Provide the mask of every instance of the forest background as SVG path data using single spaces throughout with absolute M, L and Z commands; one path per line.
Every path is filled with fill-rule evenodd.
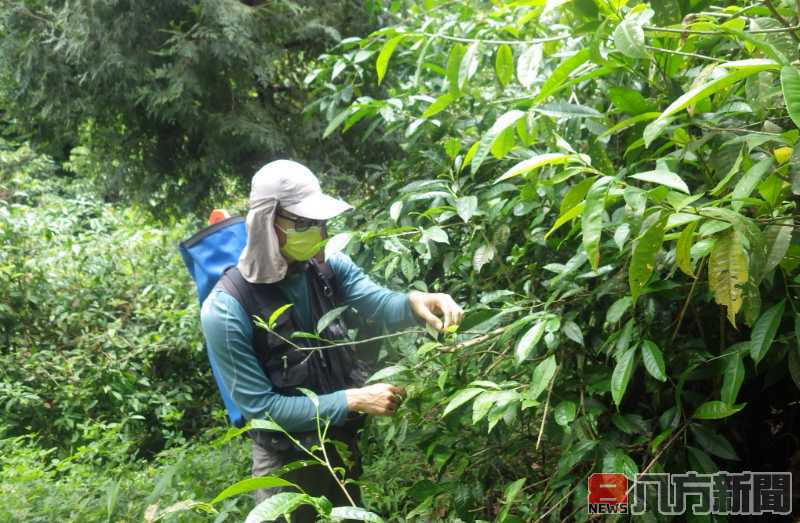
M 800 250 L 794 217 L 800 188 L 800 5 L 793 0 L 735 1 L 665 0 L 649 4 L 626 0 L 340 1 L 177 0 L 170 2 L 15 0 L 0 4 L 0 419 L 2 521 L 239 521 L 254 507 L 246 494 L 214 502 L 215 514 L 197 508 L 249 473 L 249 443 L 242 437 L 219 443 L 228 426 L 203 352 L 194 287 L 177 254 L 177 242 L 199 229 L 213 206 L 243 212 L 251 174 L 270 159 L 288 157 L 307 163 L 333 192 L 358 206 L 332 226 L 337 234 L 328 249 L 343 249 L 387 287 L 449 292 L 468 310 L 460 331 L 449 335 L 406 334 L 385 342 L 379 378 L 405 385 L 410 397 L 395 418 L 373 419 L 363 436 L 366 508 L 388 520 L 479 521 L 586 520 L 586 477 L 592 472 L 797 471 L 800 466 L 800 303 Z

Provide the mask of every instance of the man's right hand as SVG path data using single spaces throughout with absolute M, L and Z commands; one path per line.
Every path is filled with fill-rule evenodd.
M 359 388 L 345 390 L 348 411 L 354 411 L 373 415 L 390 416 L 394 414 L 399 404 L 407 395 L 404 388 L 385 383 L 378 383 Z

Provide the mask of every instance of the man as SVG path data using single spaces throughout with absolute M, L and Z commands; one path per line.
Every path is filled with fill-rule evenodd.
M 391 291 L 373 283 L 349 257 L 340 253 L 325 261 L 320 243 L 326 236 L 326 221 L 353 207 L 322 192 L 317 179 L 307 167 L 289 160 L 278 160 L 265 165 L 253 176 L 247 219 L 248 241 L 235 269 L 229 269 L 202 304 L 201 321 L 208 349 L 215 356 L 222 378 L 233 399 L 247 420 L 268 416 L 301 440 L 313 445 L 313 438 L 304 438 L 315 433 L 317 409 L 307 397 L 298 394 L 297 387 L 312 389 L 318 394 L 320 418 L 330 420 L 332 436 L 348 445 L 355 462 L 348 476 L 357 477 L 361 468 L 354 433 L 365 415 L 393 416 L 406 390 L 385 382 L 364 386 L 356 371 L 360 368 L 350 347 L 332 347 L 310 350 L 291 341 L 291 331 L 315 332 L 317 320 L 334 306 L 344 304 L 355 308 L 361 316 L 395 330 L 415 323 L 419 317 L 439 331 L 462 321 L 463 311 L 448 294 L 413 292 L 406 294 Z M 265 431 L 253 431 L 253 475 L 264 475 L 296 459 L 308 459 L 293 445 Z M 313 495 L 325 495 L 337 506 L 350 503 L 328 471 L 319 467 L 305 467 L 284 475 Z M 258 310 L 258 315 L 273 316 L 280 303 L 292 303 L 288 311 L 277 316 L 274 335 L 254 325 L 246 311 Z M 326 328 L 325 339 L 344 340 L 343 329 L 337 319 Z M 276 488 L 256 492 L 258 503 L 277 492 Z M 299 521 L 314 520 L 313 512 L 306 507 Z M 351 497 L 358 502 L 359 490 L 350 486 Z M 337 456 L 333 466 L 342 466 Z

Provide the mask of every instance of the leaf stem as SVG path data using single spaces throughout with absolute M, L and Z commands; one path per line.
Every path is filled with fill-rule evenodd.
M 690 57 L 713 61 L 718 62 L 725 62 L 725 60 L 699 54 L 688 52 L 679 51 L 656 47 L 646 45 L 645 48 L 654 51 L 677 55 L 681 56 Z
M 764 0 L 764 3 L 776 19 L 780 21 L 788 30 L 788 31 L 791 36 L 796 42 L 800 42 L 800 37 L 795 33 L 795 29 L 798 29 L 798 27 L 793 27 L 777 10 L 774 6 L 771 0 Z
M 563 40 L 571 37 L 572 35 L 568 34 L 539 38 L 528 40 L 512 40 L 486 39 L 459 37 L 444 35 L 436 33 L 421 32 L 417 32 L 413 35 L 427 36 L 433 38 L 440 38 L 459 42 L 470 43 L 480 42 L 481 43 L 495 45 L 527 45 L 539 43 Z

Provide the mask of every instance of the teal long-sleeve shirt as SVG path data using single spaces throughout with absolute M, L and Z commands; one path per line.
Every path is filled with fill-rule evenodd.
M 316 427 L 316 410 L 306 396 L 286 396 L 275 392 L 271 382 L 261 368 L 252 345 L 253 336 L 252 323 L 238 300 L 217 286 L 204 301 L 201 310 L 201 323 L 208 350 L 214 357 L 222 379 L 232 398 L 247 420 L 263 417 L 266 413 L 289 432 L 312 430 Z M 415 324 L 415 320 L 406 294 L 391 291 L 374 283 L 347 255 L 339 253 L 326 260 L 334 273 L 339 297 L 343 303 L 355 307 L 362 313 L 370 312 L 370 319 L 379 321 L 392 330 Z M 289 274 L 278 284 L 291 303 L 293 318 L 300 329 L 307 332 L 313 331 L 310 302 L 303 272 Z M 320 418 L 330 418 L 332 425 L 342 425 L 347 415 L 347 404 L 344 390 L 318 396 Z

